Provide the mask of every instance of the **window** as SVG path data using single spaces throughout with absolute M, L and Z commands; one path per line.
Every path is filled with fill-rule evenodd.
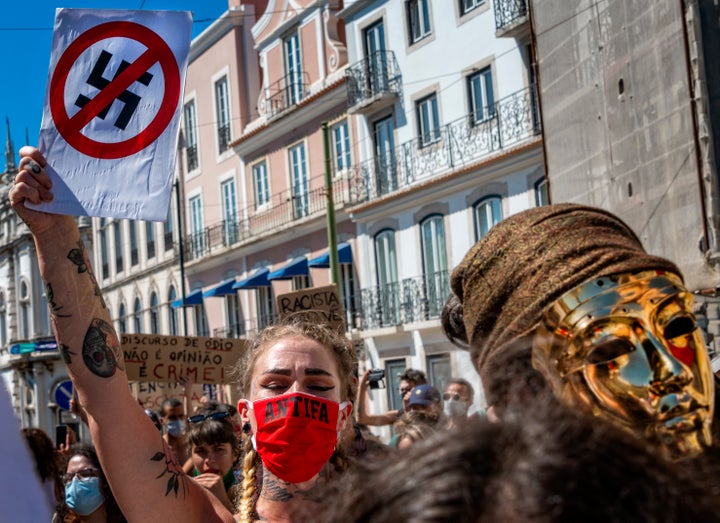
M 485 0 L 460 0 L 460 7 L 461 15 L 464 15 L 480 6 L 484 4 Z
M 222 153 L 227 150 L 231 140 L 230 113 L 229 104 L 228 81 L 227 76 L 224 76 L 215 83 L 215 104 L 218 140 L 218 152 Z
M 418 125 L 418 132 L 421 146 L 428 145 L 437 141 L 440 139 L 440 127 L 437 102 L 437 98 L 435 93 L 416 102 L 416 109 Z
M 304 144 L 301 143 L 289 149 L 289 160 L 291 172 L 293 207 L 294 218 L 297 219 L 308 215 L 309 211 L 308 203 L 308 183 Z
M 7 333 L 7 310 L 5 297 L 5 293 L 0 293 L 0 347 L 4 347 L 7 343 L 8 338 Z
M 394 142 L 394 124 L 392 115 L 373 122 L 373 132 L 375 159 L 375 165 L 376 177 L 374 181 L 377 195 L 382 195 L 397 190 L 398 186 L 398 173 Z
M 152 292 L 150 300 L 150 332 L 154 334 L 159 334 L 159 306 L 157 294 L 154 292 Z
M 168 320 L 169 334 L 174 336 L 178 335 L 178 312 L 176 308 L 172 307 L 172 303 L 177 299 L 177 294 L 174 286 L 170 286 L 168 293 Z
M 467 77 L 467 83 L 470 111 L 471 123 L 474 125 L 494 117 L 496 113 L 495 109 L 492 83 L 492 75 L 490 67 L 486 67 L 480 71 L 472 74 Z
M 273 322 L 275 305 L 273 297 L 272 288 L 270 287 L 259 287 L 255 289 L 256 297 L 257 319 L 257 329 L 259 330 L 269 325 Z
M 420 226 L 423 261 L 424 289 L 423 296 L 426 300 L 426 308 L 423 319 L 438 318 L 449 292 L 446 253 L 446 246 L 444 230 L 444 217 L 440 215 L 434 215 L 424 220 Z
M 173 217 L 173 208 L 172 201 L 168 207 L 168 215 L 165 222 L 163 226 L 164 244 L 165 250 L 167 251 L 173 248 L 173 230 L 174 226 Z
M 356 285 L 354 272 L 352 264 L 340 264 L 340 276 L 341 280 L 340 284 L 342 292 L 343 303 L 346 317 L 345 322 L 347 329 L 359 326 L 356 323 L 357 310 L 356 301 Z
M 109 277 L 109 261 L 108 248 L 107 229 L 108 223 L 106 218 L 101 218 L 99 226 L 99 241 L 101 261 L 101 279 L 104 280 Z
M 237 293 L 226 295 L 225 297 L 226 315 L 228 328 L 227 329 L 227 337 L 238 337 L 244 334 L 242 313 Z
M 409 39 L 411 44 L 415 43 L 430 35 L 431 32 L 430 19 L 427 0 L 408 0 L 406 4 L 409 32 L 410 32 Z
M 116 220 L 113 224 L 114 235 L 115 251 L 115 263 L 116 273 L 119 273 L 123 271 L 123 246 L 122 239 L 121 222 Z
M 311 287 L 310 279 L 309 275 L 300 275 L 298 276 L 293 276 L 291 282 L 292 290 L 295 291 L 305 289 Z
M 262 161 L 252 166 L 252 174 L 255 202 L 256 209 L 270 202 L 269 186 L 268 181 L 267 165 L 265 161 Z
M 448 381 L 451 379 L 452 373 L 450 358 L 448 354 L 429 355 L 426 360 L 427 370 L 427 375 L 428 383 L 432 383 L 439 391 L 444 391 L 447 386 Z
M 284 49 L 286 89 L 286 106 L 290 106 L 298 103 L 303 97 L 303 81 L 302 63 L 299 36 L 297 32 L 294 32 L 284 40 Z
M 348 170 L 351 167 L 350 142 L 347 119 L 331 127 L 331 134 L 333 146 L 333 158 L 335 173 L 337 173 Z
M 156 247 L 155 224 L 151 221 L 145 222 L 146 236 L 146 241 L 147 255 L 148 259 L 155 257 L 156 253 Z
M 118 323 L 118 329 L 120 333 L 127 333 L 126 314 L 127 316 L 125 304 L 122 301 L 119 308 Z
M 128 221 L 130 242 L 131 266 L 136 266 L 139 261 L 139 254 L 137 233 L 138 221 Z
M 224 226 L 225 240 L 227 245 L 233 245 L 238 239 L 238 225 L 236 201 L 235 179 L 231 178 L 221 183 L 222 209 L 223 217 L 225 228 Z
M 133 321 L 134 333 L 143 333 L 142 310 L 142 305 L 139 297 L 135 299 L 134 306 Z
M 195 323 L 196 333 L 197 336 L 205 337 L 209 336 L 209 330 L 205 310 L 204 304 L 200 303 L 202 304 L 192 306 Z
M 549 204 L 549 197 L 548 192 L 547 181 L 545 177 L 544 177 L 535 183 L 535 194 L 536 206 L 541 206 Z
M 199 256 L 203 254 L 204 250 L 203 220 L 202 203 L 201 196 L 199 195 L 191 198 L 189 202 L 190 204 L 190 216 L 191 236 L 192 238 L 191 245 L 195 256 Z
M 474 208 L 475 224 L 475 240 L 478 241 L 486 235 L 492 226 L 493 226 L 503 219 L 501 198 L 498 196 L 492 196 L 484 199 L 477 203 Z
M 24 340 L 29 340 L 31 336 L 30 314 L 31 306 L 31 301 L 28 283 L 23 279 L 20 284 L 19 303 L 20 301 L 20 337 Z
M 375 238 L 375 248 L 376 274 L 378 286 L 377 317 L 381 323 L 377 327 L 396 325 L 400 323 L 400 302 L 395 239 L 394 230 L 386 229 L 377 234 Z
M 399 376 L 405 372 L 406 368 L 406 363 L 404 359 L 398 359 L 396 360 L 389 360 L 385 362 L 385 381 L 389 402 L 390 410 L 398 410 L 402 408 L 402 399 L 399 392 L 400 386 L 400 381 Z
M 188 173 L 198 168 L 199 164 L 198 150 L 197 119 L 195 102 L 193 99 L 184 106 L 184 115 L 185 147 L 187 169 Z

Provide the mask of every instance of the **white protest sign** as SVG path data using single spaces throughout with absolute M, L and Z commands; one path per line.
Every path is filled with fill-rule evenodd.
M 47 170 L 53 182 L 54 201 L 37 205 L 26 203 L 28 207 L 54 213 L 163 221 L 167 216 L 176 156 L 181 103 L 189 52 L 192 22 L 190 12 L 58 9 L 56 14 L 45 104 L 38 146 L 49 162 Z

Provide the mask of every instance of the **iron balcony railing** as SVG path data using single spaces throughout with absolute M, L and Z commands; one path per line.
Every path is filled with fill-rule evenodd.
M 394 282 L 361 290 L 360 323 L 360 329 L 370 329 L 394 326 L 439 318 L 446 300 L 450 293 L 448 271 L 442 271 L 427 275 L 406 279 L 400 282 Z
M 438 129 L 439 139 L 431 143 L 419 137 L 352 167 L 352 193 L 351 202 L 364 202 L 414 184 L 472 164 L 502 149 L 520 144 L 540 134 L 540 125 L 535 91 L 532 87 L 517 92 L 482 110 L 485 119 L 478 118 L 479 110 Z
M 348 104 L 352 107 L 382 95 L 399 95 L 401 91 L 401 80 L 399 67 L 392 51 L 377 51 L 370 54 L 361 61 L 351 66 L 346 69 Z
M 269 86 L 266 90 L 265 105 L 266 114 L 271 117 L 276 115 L 292 107 L 301 101 L 305 97 L 309 83 L 309 78 L 307 72 L 302 71 L 295 73 L 289 73 Z
M 527 16 L 528 13 L 527 0 L 494 0 L 494 6 L 496 30 L 501 30 L 511 25 L 520 19 Z
M 324 185 L 317 187 L 324 182 L 324 177 L 317 177 L 307 181 L 308 189 L 283 191 L 272 195 L 270 202 L 257 209 L 253 206 L 239 213 L 243 218 L 222 221 L 185 236 L 182 242 L 183 253 L 186 261 L 197 260 L 242 242 L 267 235 L 283 229 L 297 220 L 325 215 L 327 200 Z M 339 208 L 351 202 L 350 198 L 355 192 L 349 179 L 344 176 L 335 178 L 333 184 L 334 203 Z

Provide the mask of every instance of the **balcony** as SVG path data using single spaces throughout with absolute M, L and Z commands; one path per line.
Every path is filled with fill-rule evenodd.
M 361 61 L 351 66 L 346 69 L 348 108 L 349 113 L 363 113 L 370 110 L 375 111 L 394 104 L 401 94 L 401 78 L 399 68 L 392 51 L 376 51 Z
M 298 104 L 304 97 L 308 91 L 309 81 L 308 76 L 306 72 L 298 72 L 296 73 L 290 73 L 271 85 L 266 90 L 265 111 L 269 118 L 275 117 Z
M 362 289 L 361 296 L 360 326 L 363 330 L 389 327 L 418 322 L 439 319 L 446 300 L 450 293 L 448 271 L 442 271 L 428 275 L 406 279 L 401 282 L 395 282 L 379 286 Z
M 496 37 L 516 37 L 524 34 L 529 31 L 529 22 L 527 0 L 495 0 L 494 5 L 496 32 Z
M 325 185 L 308 190 L 291 190 L 273 194 L 270 203 L 258 209 L 252 207 L 239 214 L 247 217 L 235 220 L 225 220 L 188 235 L 183 239 L 182 246 L 186 261 L 198 260 L 226 250 L 231 247 L 287 229 L 287 226 L 300 220 L 324 217 L 327 203 Z M 336 209 L 348 204 L 355 191 L 351 190 L 351 184 L 346 177 L 336 177 L 333 184 L 333 192 Z M 308 181 L 308 187 L 318 186 L 325 177 L 317 177 Z
M 483 109 L 482 114 L 487 116 L 482 120 L 475 112 L 439 128 L 439 139 L 431 143 L 420 138 L 413 139 L 388 152 L 353 167 L 350 203 L 366 202 L 413 185 L 473 164 L 504 149 L 521 144 L 540 134 L 540 123 L 535 90 L 531 87 L 515 93 Z

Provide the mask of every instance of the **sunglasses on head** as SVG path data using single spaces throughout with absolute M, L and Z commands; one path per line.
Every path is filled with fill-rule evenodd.
M 219 420 L 229 416 L 229 412 L 225 411 L 219 411 L 207 415 L 201 414 L 194 415 L 189 417 L 188 420 L 191 423 L 199 423 L 205 421 L 206 419 Z

